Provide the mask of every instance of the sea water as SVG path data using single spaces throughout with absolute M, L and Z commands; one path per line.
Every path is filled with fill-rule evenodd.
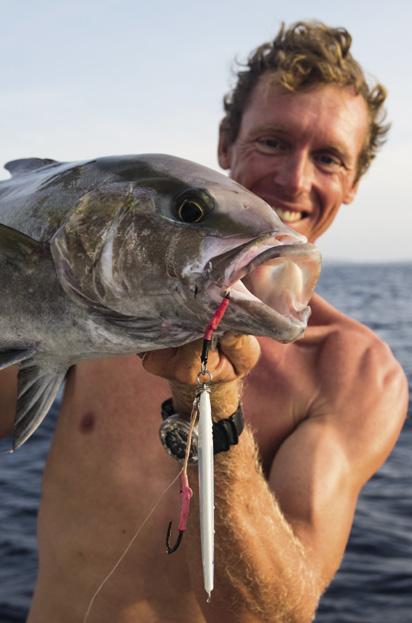
M 407 421 L 396 447 L 386 463 L 365 487 L 360 497 L 351 536 L 341 568 L 322 600 L 315 623 L 412 623 L 412 425 Z M 32 438 L 16 454 L 0 456 L 0 623 L 25 623 L 34 584 L 37 564 L 35 530 L 42 471 L 56 420 L 58 408 L 58 400 L 48 417 Z M 366 324 L 387 341 L 404 368 L 411 386 L 412 380 L 412 264 L 363 265 L 355 264 L 330 265 L 324 267 L 318 291 L 342 311 Z

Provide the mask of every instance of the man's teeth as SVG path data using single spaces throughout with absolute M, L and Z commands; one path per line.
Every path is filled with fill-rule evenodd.
M 275 206 L 275 210 L 279 217 L 285 222 L 295 222 L 300 220 L 304 217 L 302 212 L 295 211 L 283 210 L 282 208 L 276 207 Z

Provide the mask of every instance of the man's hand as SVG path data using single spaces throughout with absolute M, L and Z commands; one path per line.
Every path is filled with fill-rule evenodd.
M 241 381 L 257 363 L 260 355 L 260 347 L 256 338 L 249 335 L 236 335 L 227 333 L 220 339 L 218 347 L 209 351 L 207 367 L 212 376 L 212 402 L 215 418 L 226 417 L 236 410 L 241 392 Z M 167 379 L 171 382 L 175 408 L 181 413 L 189 412 L 193 398 L 193 391 L 189 391 L 196 385 L 198 375 L 201 367 L 200 358 L 202 347 L 201 339 L 178 348 L 172 348 L 149 352 L 143 357 L 143 365 L 147 371 Z
M 209 351 L 207 367 L 211 373 L 213 382 L 228 382 L 241 379 L 256 365 L 260 355 L 260 347 L 256 338 L 249 335 L 237 335 L 226 333 L 219 341 L 218 348 Z M 202 348 L 202 339 L 196 341 L 177 348 L 171 348 L 148 352 L 144 357 L 143 364 L 147 371 L 172 381 L 195 386 L 200 369 L 200 356 Z

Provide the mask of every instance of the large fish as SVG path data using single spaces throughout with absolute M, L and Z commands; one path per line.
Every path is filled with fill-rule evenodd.
M 191 162 L 164 154 L 97 158 L 89 161 L 66 163 L 34 158 L 12 161 L 5 166 L 13 177 L 0 183 L 0 369 L 19 364 L 17 406 L 14 433 L 14 449 L 23 444 L 44 418 L 69 368 L 78 360 L 177 346 L 200 337 L 225 292 L 230 289 L 231 302 L 220 329 L 266 336 L 285 342 L 294 340 L 304 332 L 310 311 L 307 305 L 320 272 L 319 252 L 300 235 L 285 226 L 266 203 L 225 176 Z

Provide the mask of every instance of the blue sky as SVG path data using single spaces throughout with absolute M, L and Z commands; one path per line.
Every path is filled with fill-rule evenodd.
M 217 127 L 222 114 L 221 99 L 231 84 L 231 69 L 235 58 L 244 59 L 253 47 L 273 37 L 281 21 L 289 23 L 299 19 L 316 18 L 335 26 L 346 26 L 354 38 L 353 52 L 369 74 L 377 77 L 389 88 L 388 117 L 393 125 L 390 139 L 363 182 L 355 202 L 342 208 L 335 225 L 318 243 L 326 258 L 375 261 L 380 260 L 412 259 L 412 208 L 408 180 L 412 175 L 409 155 L 412 143 L 412 60 L 410 26 L 412 19 L 412 3 L 400 0 L 383 3 L 348 0 L 340 6 L 329 1 L 293 2 L 226 0 L 152 0 L 146 3 L 135 0 L 66 1 L 36 0 L 0 1 L 1 15 L 0 32 L 1 72 L 0 107 L 0 162 L 28 156 L 50 157 L 60 160 L 74 160 L 111 154 L 158 152 L 175 154 L 217 168 L 216 155 Z

